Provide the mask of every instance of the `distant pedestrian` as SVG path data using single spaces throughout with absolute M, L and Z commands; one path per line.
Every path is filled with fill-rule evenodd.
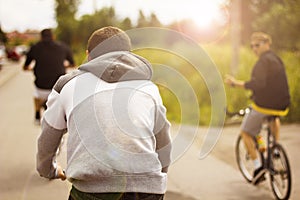
M 31 47 L 28 53 L 23 69 L 26 70 L 30 70 L 29 67 L 33 60 L 35 64 L 33 69 L 35 77 L 34 99 L 35 111 L 35 123 L 38 124 L 40 123 L 41 114 L 41 110 L 44 106 L 45 109 L 45 103 L 50 93 L 53 86 L 60 76 L 66 74 L 66 67 L 74 67 L 74 62 L 73 57 L 70 49 L 65 44 L 54 41 L 53 35 L 51 29 L 45 29 L 41 31 L 41 40 Z M 68 63 L 68 66 L 65 66 L 65 63 Z

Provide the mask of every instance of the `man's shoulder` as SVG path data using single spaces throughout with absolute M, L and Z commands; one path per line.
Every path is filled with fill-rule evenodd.
M 59 78 L 53 88 L 56 92 L 60 93 L 62 89 L 69 81 L 78 76 L 86 72 L 83 71 L 81 70 L 76 70 L 72 72 L 64 75 Z
M 53 41 L 53 42 L 55 45 L 60 47 L 64 49 L 69 49 L 69 46 L 65 43 L 61 41 Z
M 282 60 L 276 53 L 272 51 L 269 51 L 265 53 L 263 59 L 263 61 L 268 63 L 272 65 L 279 66 L 279 65 L 283 66 L 284 65 Z
M 270 50 L 266 52 L 262 55 L 263 60 L 264 59 L 270 59 L 279 58 L 277 54 L 274 52 Z
M 30 46 L 30 49 L 40 48 L 38 47 L 41 46 L 42 43 L 43 42 L 39 41 L 35 43 Z

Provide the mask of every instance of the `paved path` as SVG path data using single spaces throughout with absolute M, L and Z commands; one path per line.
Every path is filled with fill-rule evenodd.
M 33 103 L 32 98 L 33 88 L 32 84 L 33 80 L 33 75 L 29 72 L 22 72 L 19 65 L 6 65 L 0 73 L 0 111 L 1 115 L 0 128 L 0 200 L 51 200 L 55 199 L 60 200 L 66 199 L 71 185 L 66 181 L 49 181 L 38 176 L 35 169 L 36 140 L 40 132 L 40 127 L 33 124 Z M 202 138 L 206 132 L 206 128 L 200 128 L 198 136 L 194 142 L 186 152 L 176 160 L 170 168 L 167 194 L 165 200 L 179 200 L 218 199 L 222 200 L 259 199 L 274 199 L 268 183 L 264 183 L 257 187 L 247 184 L 237 169 L 234 158 L 234 145 L 235 139 L 238 133 L 238 126 L 224 127 L 222 135 L 212 153 L 204 159 L 200 160 L 198 156 L 200 151 Z M 293 173 L 293 189 L 291 199 L 300 199 L 300 166 L 298 153 L 300 152 L 300 125 L 284 125 L 281 131 L 285 133 L 282 137 L 282 141 L 288 152 L 292 167 Z M 189 141 L 191 137 L 191 127 L 183 126 L 182 130 L 186 134 L 185 139 Z M 62 165 L 65 165 L 65 146 L 59 158 Z M 174 125 L 173 132 L 175 133 L 178 127 Z

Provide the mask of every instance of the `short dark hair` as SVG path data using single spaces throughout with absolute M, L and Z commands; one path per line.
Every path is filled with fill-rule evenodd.
M 53 39 L 52 30 L 50 29 L 43 29 L 41 32 L 41 39 L 44 40 L 52 40 Z
M 98 51 L 95 56 L 98 56 L 102 54 L 114 51 L 130 51 L 131 49 L 131 42 L 129 36 L 122 30 L 116 27 L 111 26 L 107 26 L 99 29 L 92 33 L 92 34 L 88 40 L 87 49 L 91 54 L 92 50 Z

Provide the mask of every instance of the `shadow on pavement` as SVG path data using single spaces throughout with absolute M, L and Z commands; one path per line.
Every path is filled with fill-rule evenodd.
M 165 200 L 196 200 L 195 198 L 186 196 L 177 192 L 171 191 L 167 191 L 165 196 Z

